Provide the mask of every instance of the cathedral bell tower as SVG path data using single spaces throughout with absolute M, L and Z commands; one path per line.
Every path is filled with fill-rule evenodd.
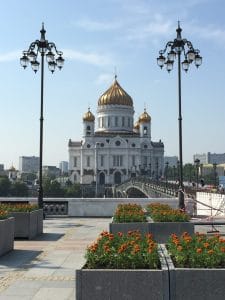
M 88 112 L 85 113 L 83 117 L 83 136 L 85 137 L 90 136 L 94 136 L 95 124 L 95 118 L 91 111 L 90 112 L 90 108 L 88 108 Z

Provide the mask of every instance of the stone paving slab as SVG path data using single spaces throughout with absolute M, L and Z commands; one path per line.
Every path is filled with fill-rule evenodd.
M 34 240 L 16 240 L 14 249 L 15 250 L 0 258 L 0 299 L 22 300 L 32 299 L 37 300 L 58 299 L 62 300 L 64 299 L 68 300 L 75 299 L 75 270 L 84 264 L 84 255 L 87 245 L 94 241 L 102 230 L 108 230 L 108 226 L 110 218 L 101 219 L 93 218 L 51 218 L 44 221 L 44 234 L 38 237 Z

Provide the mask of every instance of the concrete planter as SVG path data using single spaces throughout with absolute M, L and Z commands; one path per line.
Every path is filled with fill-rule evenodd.
M 168 270 L 166 262 L 160 250 L 159 250 L 161 265 L 161 270 L 155 270 L 145 269 L 141 270 L 121 269 L 86 269 L 76 270 L 76 300 L 96 300 L 117 299 L 124 300 L 122 299 L 139 300 L 149 299 L 160 300 L 169 300 L 169 287 Z
M 179 236 L 182 235 L 183 232 L 187 232 L 191 235 L 195 234 L 194 233 L 194 224 L 189 222 L 158 222 L 150 221 L 148 224 L 148 231 L 153 234 L 153 239 L 158 243 L 165 243 L 167 242 L 170 235 L 174 233 Z
M 0 220 L 0 256 L 14 249 L 14 223 L 15 219 L 11 217 L 8 218 L 4 220 Z
M 10 215 L 15 218 L 15 238 L 26 238 L 31 239 L 43 233 L 43 209 L 39 209 L 31 212 L 11 212 Z
M 138 230 L 143 234 L 147 234 L 148 232 L 148 223 L 146 222 L 138 222 L 120 223 L 114 223 L 112 217 L 112 221 L 109 225 L 109 232 L 114 234 L 120 232 L 124 233 L 125 234 L 129 231 Z
M 225 300 L 225 284 L 224 286 L 225 278 L 225 269 L 214 269 L 192 268 L 176 268 L 173 263 L 164 245 L 163 250 L 165 258 L 167 262 L 169 270 L 170 300 L 197 300 L 201 299 L 208 300 Z

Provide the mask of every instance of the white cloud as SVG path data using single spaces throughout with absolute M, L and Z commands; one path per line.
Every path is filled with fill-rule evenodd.
M 106 84 L 110 85 L 108 84 L 112 83 L 113 79 L 113 74 L 109 73 L 102 73 L 104 74 L 100 74 L 96 80 L 95 83 L 100 85 L 101 84 Z
M 74 50 L 70 49 L 63 49 L 64 57 L 71 60 L 75 60 L 90 64 L 101 66 L 108 65 L 112 64 L 112 59 L 110 56 L 106 55 L 99 54 L 95 53 L 87 53 Z
M 22 51 L 20 50 L 14 50 L 16 51 L 12 51 L 7 53 L 1 54 L 0 52 L 0 62 L 6 62 L 10 61 L 19 60 L 22 55 Z
M 92 20 L 85 18 L 87 19 L 83 19 L 76 22 L 75 25 L 88 31 L 106 31 L 113 30 L 117 29 L 121 27 L 121 23 L 119 22 L 101 22 Z

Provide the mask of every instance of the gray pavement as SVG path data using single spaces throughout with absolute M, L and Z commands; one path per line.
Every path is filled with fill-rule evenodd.
M 84 255 L 87 245 L 94 241 L 102 230 L 108 230 L 108 225 L 111 220 L 110 218 L 51 218 L 44 221 L 44 234 L 33 240 L 16 240 L 14 250 L 0 258 L 0 300 L 14 300 L 27 299 L 42 300 L 55 299 L 53 300 L 75 299 L 75 270 L 82 267 L 85 261 Z M 218 229 L 221 235 L 225 235 L 225 225 L 213 226 L 195 226 L 195 231 L 205 232 Z
M 52 219 L 48 219 L 44 221 L 44 234 L 33 240 L 19 240 L 15 241 L 14 250 L 0 258 L 0 299 L 25 300 L 30 299 L 39 300 L 58 299 L 62 300 L 67 299 L 75 299 L 75 270 L 81 267 L 84 263 L 84 255 L 87 245 L 94 241 L 102 230 L 108 230 L 109 218 L 102 219 L 90 218 L 56 218 Z

